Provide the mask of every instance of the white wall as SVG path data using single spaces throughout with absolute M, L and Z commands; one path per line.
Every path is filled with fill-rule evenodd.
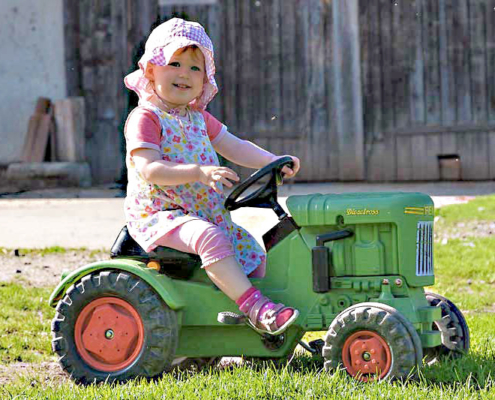
M 62 0 L 0 0 L 0 166 L 19 160 L 27 129 L 28 121 L 34 110 L 37 98 L 41 96 L 50 98 L 54 101 L 66 97 L 66 84 L 64 55 L 63 10 Z

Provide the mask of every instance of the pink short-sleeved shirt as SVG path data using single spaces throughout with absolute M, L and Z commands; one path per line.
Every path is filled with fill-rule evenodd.
M 151 148 L 161 152 L 160 145 L 162 138 L 162 129 L 160 121 L 157 115 L 152 111 L 142 107 L 136 107 L 130 114 L 126 122 L 125 129 L 128 138 L 127 145 L 128 152 L 140 148 Z M 213 146 L 220 141 L 227 132 L 227 127 L 206 111 L 200 111 L 204 119 L 207 130 L 207 134 Z

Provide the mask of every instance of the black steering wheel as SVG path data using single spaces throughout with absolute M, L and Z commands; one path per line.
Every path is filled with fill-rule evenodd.
M 283 177 L 281 170 L 286 165 L 293 169 L 294 162 L 290 156 L 285 156 L 267 165 L 254 173 L 244 181 L 237 186 L 228 197 L 225 202 L 225 206 L 227 210 L 232 211 L 242 207 L 272 208 L 280 219 L 287 215 L 277 200 L 277 186 L 281 185 Z M 254 192 L 241 199 L 238 198 L 250 187 L 268 174 L 271 174 L 267 183 Z

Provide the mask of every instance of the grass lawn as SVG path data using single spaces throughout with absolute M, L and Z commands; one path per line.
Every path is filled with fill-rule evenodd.
M 3 368 L 15 373 L 13 366 L 28 364 L 34 366 L 32 370 L 0 383 L 0 398 L 38 398 L 42 399 L 85 398 L 112 399 L 126 398 L 155 399 L 159 398 L 188 399 L 249 399 L 253 398 L 274 399 L 310 398 L 371 399 L 381 398 L 442 399 L 462 398 L 495 399 L 495 229 L 493 236 L 486 230 L 481 232 L 473 227 L 490 224 L 495 218 L 495 196 L 483 196 L 467 204 L 447 206 L 437 211 L 435 255 L 436 285 L 430 289 L 451 299 L 465 314 L 471 333 L 471 351 L 467 356 L 456 360 L 445 360 L 422 369 L 418 378 L 403 382 L 384 382 L 365 384 L 353 380 L 342 371 L 330 374 L 323 370 L 321 362 L 313 359 L 305 353 L 299 353 L 286 365 L 279 367 L 269 363 L 206 370 L 199 372 L 177 372 L 166 375 L 155 381 L 133 381 L 123 385 L 78 386 L 54 371 L 53 364 L 55 360 L 50 347 L 50 321 L 54 313 L 47 303 L 50 290 L 45 288 L 25 287 L 17 283 L 0 283 L 0 377 Z M 43 368 L 50 363 L 52 368 Z

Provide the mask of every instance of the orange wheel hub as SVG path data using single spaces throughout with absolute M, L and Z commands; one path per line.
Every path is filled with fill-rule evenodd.
M 141 318 L 136 310 L 127 302 L 121 299 L 112 297 L 104 297 L 90 302 L 81 312 L 76 321 L 74 334 L 77 351 L 85 362 L 93 368 L 107 372 L 114 372 L 126 368 L 134 362 L 142 350 L 144 341 L 144 328 Z
M 355 333 L 346 339 L 343 347 L 342 354 L 343 365 L 351 376 L 366 382 L 370 380 L 382 379 L 389 371 L 391 366 L 392 360 L 390 348 L 383 338 L 375 332 L 363 330 Z

